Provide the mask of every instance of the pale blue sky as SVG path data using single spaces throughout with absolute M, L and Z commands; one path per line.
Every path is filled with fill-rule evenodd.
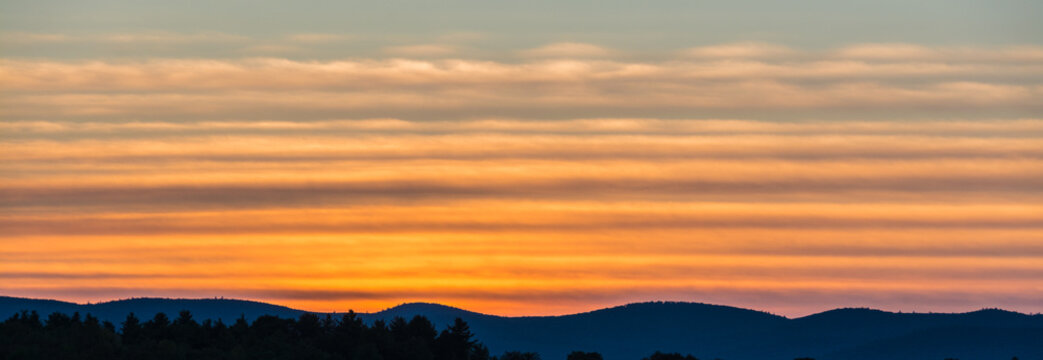
M 139 56 L 226 57 L 253 55 L 307 58 L 371 56 L 388 46 L 424 44 L 464 44 L 485 51 L 484 57 L 495 57 L 503 52 L 562 41 L 584 42 L 653 56 L 658 52 L 703 45 L 747 41 L 774 43 L 807 49 L 828 48 L 855 43 L 912 43 L 926 45 L 998 45 L 1043 43 L 1043 30 L 1037 18 L 1043 13 L 1043 2 L 1010 0 L 996 1 L 729 1 L 390 1 L 368 2 L 344 1 L 221 1 L 7 0 L 0 2 L 0 31 L 6 34 L 2 43 L 5 57 L 135 57 Z M 115 34 L 186 34 L 227 36 L 223 39 L 159 44 L 97 43 L 87 38 Z M 340 42 L 308 47 L 307 51 L 287 51 L 283 39 L 300 33 L 341 35 Z M 74 36 L 76 41 L 29 42 L 16 40 L 13 34 L 44 34 Z

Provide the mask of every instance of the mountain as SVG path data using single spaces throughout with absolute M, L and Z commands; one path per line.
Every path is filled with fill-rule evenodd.
M 437 304 L 423 303 L 405 304 L 378 312 L 358 314 L 367 322 L 423 315 L 441 328 L 458 317 L 467 321 L 478 338 L 495 354 L 511 350 L 539 352 L 545 360 L 563 359 L 572 350 L 600 351 L 607 360 L 638 360 L 656 351 L 690 353 L 702 359 L 792 359 L 798 357 L 812 357 L 818 359 L 1012 359 L 1043 359 L 1043 315 L 1029 315 L 993 309 L 957 314 L 894 313 L 869 309 L 838 309 L 793 319 L 747 309 L 697 303 L 652 302 L 633 304 L 565 316 L 505 317 L 482 314 Z M 132 299 L 84 305 L 58 301 L 0 297 L 0 316 L 23 310 L 35 310 L 43 314 L 58 311 L 88 313 L 118 324 L 129 311 L 147 319 L 159 312 L 174 314 L 182 310 L 190 310 L 196 319 L 220 318 L 228 322 L 243 315 L 250 320 L 265 314 L 295 318 L 305 311 L 252 301 L 217 299 Z
M 251 320 L 263 315 L 270 315 L 295 318 L 306 312 L 287 307 L 252 301 L 228 299 L 181 299 L 137 298 L 82 305 L 73 303 L 53 300 L 30 299 L 0 296 L 0 318 L 6 318 L 21 310 L 37 311 L 43 317 L 54 312 L 68 313 L 79 312 L 83 314 L 90 313 L 102 320 L 118 324 L 126 318 L 127 314 L 132 312 L 139 318 L 146 320 L 154 317 L 156 313 L 162 312 L 173 317 L 182 310 L 189 310 L 197 320 L 208 319 L 221 319 L 229 324 L 241 316 Z

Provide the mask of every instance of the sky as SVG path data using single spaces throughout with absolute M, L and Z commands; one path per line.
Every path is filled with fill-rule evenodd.
M 1043 31 L 1039 1 L 527 1 L 48 1 L 0 0 L 0 295 L 94 302 L 133 297 L 226 297 L 259 300 L 315 311 L 374 311 L 410 301 L 436 302 L 500 316 L 568 314 L 639 301 L 665 300 L 716 303 L 800 316 L 839 307 L 869 307 L 893 311 L 946 312 L 996 307 L 1031 313 L 1043 312 Z

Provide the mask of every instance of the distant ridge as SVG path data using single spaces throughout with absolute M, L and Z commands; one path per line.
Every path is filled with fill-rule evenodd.
M 792 319 L 764 312 L 727 306 L 684 302 L 645 302 L 625 305 L 570 315 L 511 317 L 488 315 L 434 303 L 408 303 L 372 313 L 358 314 L 367 322 L 420 315 L 427 317 L 440 328 L 458 317 L 467 321 L 478 338 L 495 354 L 510 350 L 537 351 L 547 360 L 563 360 L 568 352 L 575 350 L 602 352 L 606 360 L 639 360 L 657 350 L 692 354 L 702 359 L 744 360 L 807 357 L 818 359 L 1004 359 L 1043 359 L 1043 315 L 1030 315 L 998 309 L 986 309 L 965 313 L 896 313 L 864 308 L 843 308 Z M 254 301 L 227 299 L 172 299 L 138 298 L 83 305 L 53 300 L 0 297 L 0 321 L 21 310 L 34 310 L 45 315 L 52 312 L 89 313 L 118 325 L 130 311 L 146 320 L 161 311 L 170 315 L 189 309 L 195 319 L 221 319 L 227 322 L 243 316 L 250 320 L 262 315 L 297 317 L 306 311 Z
M 181 310 L 190 310 L 196 319 L 220 319 L 228 323 L 242 316 L 251 320 L 262 315 L 273 315 L 283 317 L 298 317 L 306 311 L 256 301 L 229 299 L 176 299 L 154 298 L 134 298 L 87 304 L 79 304 L 54 300 L 21 298 L 0 296 L 0 316 L 4 319 L 21 310 L 35 310 L 43 315 L 55 312 L 71 313 L 75 312 L 90 313 L 102 320 L 107 320 L 117 324 L 123 320 L 127 314 L 133 312 L 138 318 L 148 319 L 161 312 L 171 315 L 177 314 Z

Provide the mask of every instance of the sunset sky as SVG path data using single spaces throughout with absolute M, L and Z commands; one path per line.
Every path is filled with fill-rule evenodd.
M 0 0 L 0 295 L 92 302 L 132 297 L 225 297 L 251 299 L 316 311 L 373 311 L 411 301 L 435 302 L 500 315 L 564 314 L 641 301 L 672 300 L 725 304 L 796 317 L 837 307 L 870 307 L 895 311 L 968 311 L 988 307 L 1043 313 L 1043 26 L 1041 1 L 379 1 L 232 1 Z

